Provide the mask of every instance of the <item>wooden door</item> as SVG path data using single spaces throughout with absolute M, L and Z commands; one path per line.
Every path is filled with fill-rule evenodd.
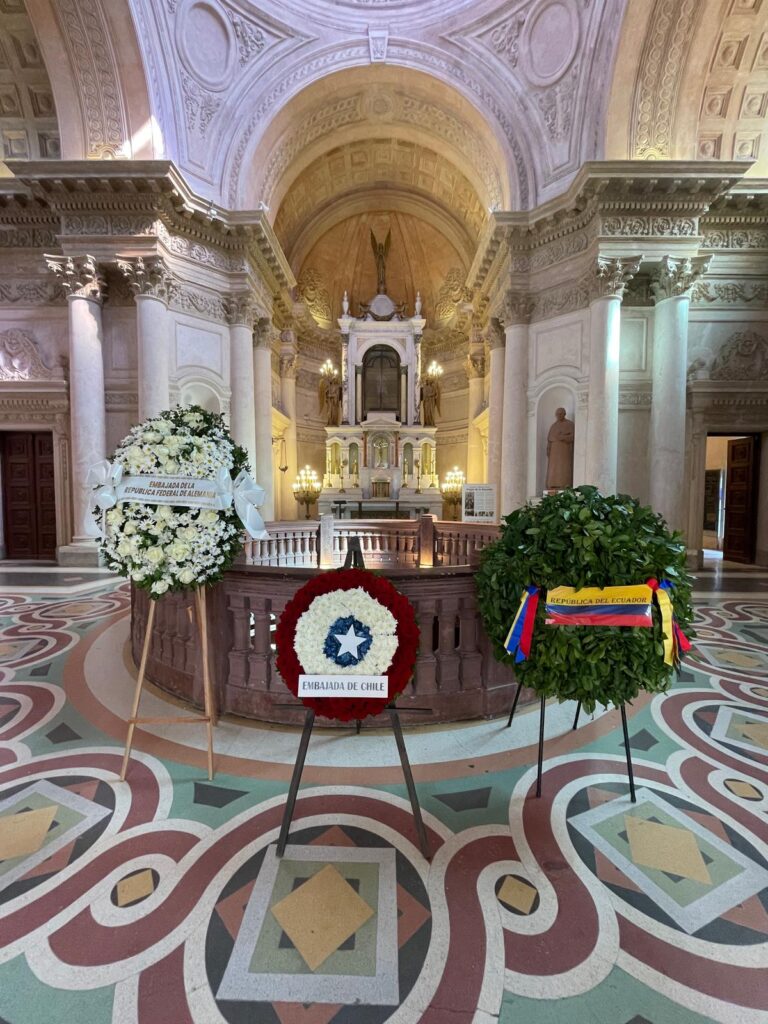
M 28 559 L 51 560 L 56 558 L 56 517 L 52 434 L 44 432 L 4 432 L 0 435 L 2 462 L 2 482 L 4 525 L 6 553 L 7 559 Z
M 755 554 L 757 493 L 757 473 L 759 465 L 759 438 L 755 435 L 728 441 L 728 450 L 725 504 L 725 524 L 723 554 L 724 559 L 744 563 L 752 563 Z

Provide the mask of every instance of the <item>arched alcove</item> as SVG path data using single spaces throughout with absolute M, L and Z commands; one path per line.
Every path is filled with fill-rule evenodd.
M 545 486 L 547 469 L 547 435 L 556 418 L 556 410 L 561 407 L 566 409 L 566 418 L 574 422 L 576 435 L 583 426 L 576 419 L 576 401 L 575 392 L 572 387 L 565 383 L 557 383 L 546 388 L 537 399 L 535 417 L 535 451 L 532 463 L 535 468 L 534 495 L 542 495 Z

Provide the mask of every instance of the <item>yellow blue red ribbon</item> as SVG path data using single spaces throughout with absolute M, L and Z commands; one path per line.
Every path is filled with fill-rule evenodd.
M 654 593 L 662 618 L 662 623 L 664 654 L 664 662 L 669 665 L 678 666 L 681 658 L 681 653 L 687 653 L 691 647 L 690 641 L 685 635 L 679 625 L 675 616 L 671 596 L 674 586 L 670 581 L 665 580 L 660 583 L 654 578 L 647 581 L 648 585 Z
M 645 627 L 652 627 L 652 590 L 648 584 L 605 587 L 606 588 L 589 587 L 578 589 L 563 586 L 548 590 L 546 597 L 546 625 Z
M 523 592 L 518 610 L 506 639 L 504 646 L 508 653 L 514 654 L 516 662 L 520 662 L 529 658 L 535 618 L 539 599 L 539 588 L 528 584 Z

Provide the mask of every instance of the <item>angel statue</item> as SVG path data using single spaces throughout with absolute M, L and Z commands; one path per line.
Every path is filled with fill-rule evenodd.
M 429 376 L 425 376 L 420 391 L 420 400 L 422 412 L 422 426 L 435 426 L 435 415 L 440 413 L 440 387 L 439 380 L 435 377 Z
M 386 262 L 391 242 L 391 230 L 388 232 L 384 243 L 377 243 L 373 230 L 371 228 L 371 241 L 377 272 L 377 294 L 386 294 L 386 284 L 385 280 Z
M 330 376 L 322 375 L 320 379 L 318 396 L 319 402 L 320 414 L 325 417 L 326 425 L 331 426 L 338 426 L 340 422 L 342 391 L 342 386 L 338 376 Z

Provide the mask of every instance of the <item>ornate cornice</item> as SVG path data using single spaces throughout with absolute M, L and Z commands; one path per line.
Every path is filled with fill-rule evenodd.
M 173 285 L 173 277 L 166 263 L 161 257 L 155 256 L 144 257 L 140 256 L 122 257 L 117 256 L 116 263 L 118 269 L 128 283 L 129 287 L 135 296 L 149 296 L 167 302 Z
M 47 268 L 55 275 L 68 298 L 79 297 L 102 302 L 106 295 L 106 282 L 100 268 L 93 256 L 87 255 L 77 257 L 52 255 L 45 254 L 44 258 Z
M 664 255 L 661 260 L 659 271 L 654 276 L 650 285 L 655 303 L 674 297 L 690 297 L 691 290 L 700 277 L 705 274 L 711 263 L 712 256 L 677 259 Z

